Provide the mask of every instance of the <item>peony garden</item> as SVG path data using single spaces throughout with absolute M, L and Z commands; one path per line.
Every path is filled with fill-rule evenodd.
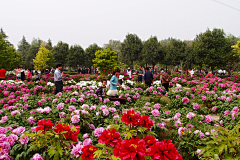
M 127 76 L 123 74 L 123 82 L 122 89 L 118 88 L 120 98 L 125 98 L 126 103 L 122 105 L 120 101 L 110 101 L 110 97 L 105 97 L 103 100 L 94 93 L 101 85 L 101 76 L 96 74 L 88 75 L 71 75 L 65 74 L 63 78 L 64 82 L 63 92 L 53 95 L 55 88 L 52 74 L 47 74 L 38 82 L 19 81 L 11 77 L 4 81 L 0 81 L 0 149 L 0 159 L 29 160 L 47 160 L 51 159 L 58 160 L 64 160 L 68 159 L 81 160 L 101 159 L 124 160 L 172 160 L 223 159 L 240 159 L 240 123 L 239 101 L 240 97 L 240 84 L 235 78 L 222 78 L 215 76 L 204 77 L 200 74 L 196 74 L 192 77 L 175 73 L 171 75 L 170 91 L 166 92 L 165 88 L 160 85 L 159 76 L 155 74 L 153 86 L 147 88 L 144 84 L 136 82 L 136 76 L 130 81 Z

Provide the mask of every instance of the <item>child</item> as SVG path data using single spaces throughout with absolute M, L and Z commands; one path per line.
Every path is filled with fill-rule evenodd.
M 99 95 L 102 99 L 102 102 L 106 94 L 106 89 L 107 81 L 108 80 L 104 79 L 102 81 L 102 86 L 97 90 L 95 94 Z
M 27 81 L 30 82 L 30 79 L 32 78 L 32 74 L 31 71 L 33 70 L 29 69 L 28 68 Z

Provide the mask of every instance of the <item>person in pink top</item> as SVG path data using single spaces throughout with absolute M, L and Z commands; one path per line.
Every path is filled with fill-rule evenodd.
M 31 71 L 33 70 L 29 69 L 28 68 L 27 81 L 30 82 L 30 79 L 32 78 L 32 74 Z

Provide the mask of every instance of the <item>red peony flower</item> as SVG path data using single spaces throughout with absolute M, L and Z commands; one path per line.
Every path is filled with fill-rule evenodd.
M 124 113 L 121 118 L 121 121 L 127 124 L 127 125 L 130 124 L 133 126 L 137 126 L 139 123 L 141 116 L 139 113 L 135 114 L 134 110 L 128 110 L 127 113 Z
M 146 145 L 147 145 L 147 149 L 148 148 L 156 144 L 156 142 L 159 142 L 152 136 L 147 136 L 144 138 L 142 139 L 144 140 Z
M 107 129 L 106 128 L 98 138 L 101 140 L 97 141 L 100 143 L 104 143 L 109 145 L 113 147 L 115 147 L 119 141 L 121 141 L 120 135 L 118 131 L 117 133 L 115 128 L 111 129 L 113 130 Z
M 73 133 L 70 128 L 70 127 L 65 124 L 63 124 L 59 123 L 54 130 L 56 133 L 60 133 L 64 131 L 69 131 L 65 133 L 63 133 L 66 139 L 71 140 L 75 142 L 78 142 L 77 137 L 80 131 L 80 129 L 78 128 L 76 129 L 78 130 Z
M 82 148 L 82 153 L 81 158 L 87 160 L 92 160 L 94 158 L 94 154 L 93 153 L 99 149 L 95 147 L 94 147 L 91 145 L 86 145 L 88 146 L 84 146 L 83 150 Z
M 143 139 L 136 138 L 132 138 L 129 140 L 126 139 L 118 143 L 117 147 L 113 150 L 114 157 L 115 156 L 125 160 L 145 160 L 144 156 L 145 156 L 146 149 L 145 142 Z
M 152 145 L 147 151 L 147 155 L 151 156 L 152 159 L 167 160 L 182 160 L 182 156 L 179 154 L 178 153 L 178 152 L 175 146 L 172 142 L 171 140 L 166 140 L 166 139 L 160 142 L 155 143 L 155 145 Z
M 42 130 L 46 131 L 50 129 L 48 128 L 52 128 L 53 124 L 51 120 L 49 119 L 45 120 L 40 120 L 36 123 L 39 125 L 36 129 L 36 131 Z
M 149 132 L 154 123 L 153 122 L 149 117 L 148 115 L 144 115 L 141 117 L 140 124 L 142 126 L 148 128 L 148 130 Z

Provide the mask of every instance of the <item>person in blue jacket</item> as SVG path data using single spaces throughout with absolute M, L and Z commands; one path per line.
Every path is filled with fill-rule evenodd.
M 117 86 L 121 86 L 120 85 L 118 81 L 118 77 L 117 79 L 118 75 L 119 77 L 120 71 L 121 70 L 117 69 L 115 71 L 114 70 L 111 78 L 110 81 L 110 89 L 107 94 L 109 96 L 113 96 L 111 97 L 116 98 L 118 97 L 118 93 Z

